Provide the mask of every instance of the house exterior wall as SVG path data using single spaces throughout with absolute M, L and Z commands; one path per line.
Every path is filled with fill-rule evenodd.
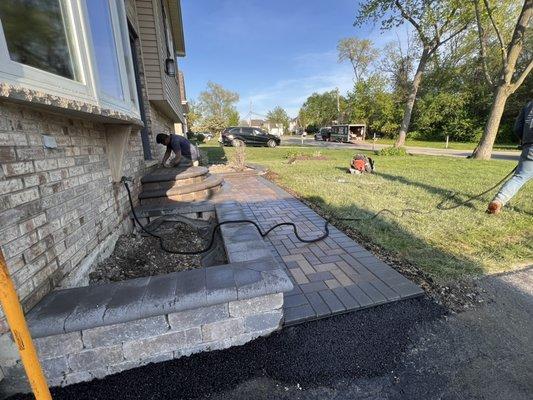
M 161 6 L 160 0 L 137 0 L 136 5 L 138 16 L 139 35 L 141 42 L 148 99 L 158 104 L 160 109 L 170 117 L 176 117 L 182 122 L 184 122 L 183 112 L 181 104 L 182 97 L 178 81 L 178 73 L 173 77 L 166 74 L 165 69 L 165 61 L 167 57 L 167 51 Z M 165 15 L 169 15 L 168 9 Z M 175 49 L 169 49 L 173 53 Z
M 133 189 L 135 199 L 138 192 L 140 179 L 162 156 L 165 148 L 155 143 L 155 133 L 174 131 L 174 123 L 180 120 L 163 113 L 159 104 L 149 101 L 144 70 L 146 63 L 141 36 L 138 52 L 140 63 L 141 83 L 153 160 L 144 159 L 138 119 L 128 119 L 127 115 L 112 114 L 78 102 L 73 102 L 39 93 L 39 98 L 24 89 L 0 90 L 0 245 L 24 309 L 29 310 L 43 297 L 56 287 L 76 284 L 80 271 L 98 259 L 96 255 L 109 250 L 114 244 L 117 234 L 132 229 L 127 217 L 130 209 L 123 186 L 119 183 L 113 183 L 108 157 L 110 149 L 106 141 L 106 133 L 110 123 L 131 124 L 132 130 L 128 138 L 122 170 L 137 181 Z M 134 0 L 126 0 L 125 7 L 129 22 L 134 29 L 139 26 L 135 12 L 144 12 Z M 58 148 L 44 148 L 43 135 L 54 137 Z M 0 308 L 0 334 L 8 331 L 8 325 Z
M 31 106 L 0 102 L 0 156 L 1 160 L 0 181 L 0 244 L 19 295 L 25 309 L 29 309 L 70 274 L 73 274 L 87 256 L 114 233 L 130 228 L 125 222 L 130 209 L 124 189 L 120 183 L 112 183 L 106 151 L 105 125 L 88 119 L 72 118 L 38 110 Z M 138 182 L 140 178 L 154 162 L 145 162 L 139 133 L 136 129 L 129 137 L 123 169 Z M 152 123 L 155 129 L 169 129 L 173 121 L 163 118 L 155 109 L 152 115 Z M 43 149 L 42 133 L 51 136 L 57 141 L 57 149 Z M 8 330 L 0 312 L 0 332 Z M 140 188 L 135 185 L 134 193 Z

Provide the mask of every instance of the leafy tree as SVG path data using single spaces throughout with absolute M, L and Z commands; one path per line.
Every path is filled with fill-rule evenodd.
M 212 132 L 218 134 L 222 132 L 228 125 L 227 119 L 222 116 L 214 115 L 203 118 L 198 127 L 199 130 L 204 131 Z
M 380 67 L 379 69 L 389 75 L 393 92 L 395 95 L 398 102 L 405 104 L 408 98 L 410 89 L 411 76 L 414 68 L 413 63 L 415 59 L 415 53 L 416 49 L 408 35 L 406 49 L 404 49 L 399 41 L 388 43 L 383 50 L 383 57 L 380 63 Z
M 223 119 L 228 123 L 230 118 L 235 116 L 236 109 L 235 105 L 239 99 L 239 95 L 237 93 L 227 90 L 219 84 L 212 82 L 208 82 L 206 90 L 200 93 L 198 100 L 198 105 L 202 115 L 206 118 L 219 117 Z
M 278 106 L 275 107 L 275 108 L 267 113 L 267 121 L 274 124 L 282 124 L 285 133 L 288 129 L 290 121 L 290 118 L 286 111 L 282 108 Z
M 470 142 L 478 140 L 481 135 L 480 122 L 469 113 L 468 105 L 471 101 L 469 92 L 463 92 L 455 91 L 453 92 L 444 92 L 430 93 L 419 99 L 415 113 L 415 123 L 416 133 L 415 137 L 426 140 L 443 140 L 448 135 L 452 141 Z
M 219 134 L 225 127 L 232 125 L 237 125 L 239 119 L 239 115 L 235 105 L 239 99 L 239 95 L 237 93 L 227 90 L 217 83 L 208 82 L 206 90 L 200 93 L 195 109 L 195 112 L 201 116 L 196 124 L 198 130 L 205 130 Z
M 524 0 L 523 5 L 516 21 L 511 39 L 507 42 L 494 13 L 497 6 L 491 7 L 488 0 L 483 0 L 483 12 L 487 15 L 490 25 L 498 40 L 501 61 L 497 83 L 490 113 L 484 129 L 483 135 L 478 146 L 474 151 L 473 157 L 479 159 L 490 159 L 493 147 L 507 100 L 522 84 L 533 68 L 533 57 L 529 56 L 520 71 L 518 67 L 524 43 L 530 35 L 529 23 L 533 14 L 533 0 Z M 479 4 L 475 0 L 477 23 L 480 40 L 480 54 L 486 69 L 486 49 L 483 39 L 484 28 Z M 486 73 L 486 79 L 491 83 L 490 74 Z
M 357 82 L 364 78 L 372 62 L 376 60 L 378 56 L 378 52 L 374 47 L 372 41 L 367 39 L 349 38 L 339 39 L 337 46 L 338 56 L 338 62 L 343 62 L 349 59 L 354 71 L 355 81 Z
M 387 91 L 388 81 L 381 75 L 375 74 L 366 79 L 356 83 L 353 91 L 349 93 L 347 98 L 349 121 L 352 123 L 366 123 L 369 133 L 378 133 L 392 137 L 397 131 L 399 127 L 398 121 L 401 116 L 401 108 L 396 104 L 394 94 Z
M 331 123 L 339 118 L 339 112 L 337 108 L 337 99 L 338 93 L 334 90 L 322 94 L 314 93 L 306 99 L 299 112 L 299 119 L 302 126 L 314 125 L 321 126 L 330 125 Z M 345 108 L 344 106 L 345 100 L 340 96 L 339 101 L 341 112 Z
M 406 136 L 410 126 L 412 114 L 418 92 L 426 66 L 432 55 L 442 46 L 464 31 L 468 27 L 470 19 L 469 8 L 465 6 L 465 2 L 460 0 L 367 0 L 361 5 L 355 24 L 361 24 L 368 20 L 382 21 L 382 29 L 389 29 L 407 22 L 414 28 L 421 45 L 421 52 L 415 74 L 411 83 L 398 138 L 395 144 L 396 148 L 402 146 L 405 142 Z
M 187 120 L 188 130 L 192 132 L 198 131 L 198 126 L 202 118 L 202 116 L 199 108 L 196 102 L 190 100 L 189 105 L 189 110 L 186 116 Z
M 240 116 L 238 111 L 235 109 L 236 110 L 232 110 L 229 112 L 228 121 L 228 126 L 235 126 L 239 125 Z

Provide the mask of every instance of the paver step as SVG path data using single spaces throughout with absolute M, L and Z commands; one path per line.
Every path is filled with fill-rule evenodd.
M 200 166 L 195 167 L 193 166 L 189 167 L 169 168 L 160 168 L 145 176 L 141 180 L 142 184 L 146 184 L 164 182 L 171 182 L 185 180 L 193 178 L 200 177 L 204 176 L 208 174 L 208 168 Z
M 181 176 L 179 180 L 174 180 L 153 182 L 143 183 L 142 186 L 143 191 L 165 190 L 169 190 L 180 187 L 192 184 L 199 183 L 203 181 L 209 177 L 209 174 L 204 174 L 188 178 L 183 178 Z
M 163 216 L 167 216 L 183 214 L 214 212 L 215 208 L 214 203 L 207 201 L 199 201 L 192 203 L 188 202 L 174 202 L 173 204 L 163 205 L 147 205 L 139 206 L 135 208 L 136 215 L 140 218 L 149 218 Z
M 209 175 L 206 179 L 200 182 L 181 186 L 177 186 L 167 190 L 162 189 L 154 190 L 144 190 L 138 195 L 142 205 L 156 205 L 173 204 L 177 202 L 192 201 L 199 201 L 208 199 L 220 189 L 223 182 L 223 178 L 215 175 Z

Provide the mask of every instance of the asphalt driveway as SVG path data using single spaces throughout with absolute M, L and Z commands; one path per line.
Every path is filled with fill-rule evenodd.
M 521 400 L 533 397 L 533 267 L 524 270 L 501 276 L 487 277 L 478 283 L 486 301 L 473 309 L 457 314 L 451 314 L 427 298 L 413 299 L 294 326 L 242 346 L 146 366 L 95 381 L 53 390 L 54 399 L 229 399 L 425 399 L 478 399 Z M 28 395 L 16 399 L 30 399 Z

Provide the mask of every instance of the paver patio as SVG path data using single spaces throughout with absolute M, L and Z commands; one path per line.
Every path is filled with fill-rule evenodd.
M 286 294 L 284 303 L 285 325 L 289 325 L 395 301 L 422 295 L 423 290 L 373 255 L 338 229 L 330 225 L 330 234 L 327 239 L 311 244 L 299 242 L 296 238 L 291 227 L 281 227 L 267 236 L 266 241 L 276 260 L 289 271 L 295 288 Z M 271 182 L 261 177 L 244 175 L 236 177 L 227 177 L 225 191 L 216 197 L 220 200 L 230 199 L 241 203 L 248 218 L 257 221 L 264 231 L 275 224 L 282 222 L 292 222 L 297 225 L 300 236 L 311 238 L 319 236 L 323 233 L 325 220 L 311 209 L 294 197 Z

